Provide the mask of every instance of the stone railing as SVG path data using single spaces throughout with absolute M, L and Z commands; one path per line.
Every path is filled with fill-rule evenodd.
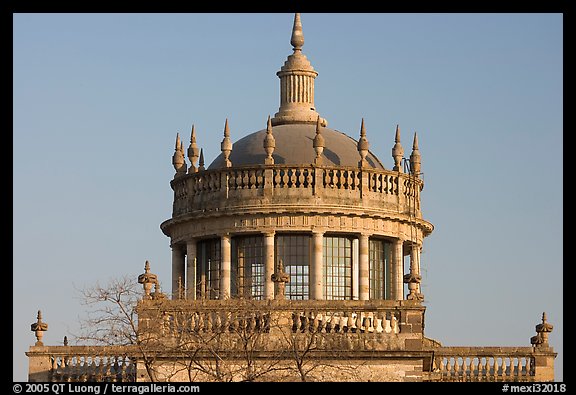
M 142 328 L 155 323 L 162 323 L 163 327 L 159 328 L 164 335 L 180 333 L 184 331 L 209 333 L 216 332 L 250 331 L 269 333 L 275 329 L 279 329 L 294 333 L 299 332 L 309 332 L 327 334 L 337 334 L 346 333 L 386 335 L 391 334 L 422 334 L 424 307 L 417 301 L 357 301 L 273 300 L 253 301 L 237 299 L 227 301 L 215 300 L 142 300 L 139 305 L 139 315 Z
M 286 204 L 286 198 L 298 196 L 299 205 L 308 206 L 314 201 L 316 205 L 324 203 L 330 205 L 335 202 L 346 205 L 363 207 L 376 210 L 384 209 L 401 214 L 410 214 L 420 217 L 420 192 L 423 187 L 423 181 L 409 174 L 388 170 L 366 169 L 351 167 L 333 167 L 309 165 L 296 166 L 278 165 L 257 165 L 245 167 L 235 167 L 201 171 L 178 176 L 170 182 L 174 192 L 173 216 L 200 211 L 224 210 L 228 207 L 237 207 L 233 201 L 241 198 L 244 206 Z
M 141 310 L 140 314 L 141 320 L 152 314 L 152 318 L 162 317 L 164 334 L 180 332 L 184 329 L 196 332 L 231 332 L 237 330 L 267 332 L 281 324 L 291 332 L 309 332 L 333 334 L 340 333 L 358 333 L 395 334 L 408 330 L 406 325 L 409 312 L 419 318 L 423 311 L 422 307 L 410 301 L 258 301 L 232 300 L 227 301 L 213 300 L 182 301 L 177 300 L 166 300 L 158 302 L 144 300 L 140 306 Z M 417 319 L 411 318 L 410 322 L 417 322 Z M 413 333 L 411 325 L 409 332 Z
M 136 368 L 134 356 L 139 354 L 134 348 L 117 346 L 51 346 L 49 347 L 31 347 L 30 351 L 26 353 L 30 360 L 30 366 L 29 381 L 80 382 L 108 381 L 113 382 L 130 382 L 135 381 Z
M 543 354 L 531 347 L 440 347 L 433 350 L 431 370 L 428 378 L 433 381 L 538 381 L 536 360 L 537 356 Z

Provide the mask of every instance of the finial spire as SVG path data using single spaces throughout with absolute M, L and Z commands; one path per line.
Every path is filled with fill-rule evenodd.
M 404 151 L 402 146 L 400 142 L 400 129 L 398 124 L 396 127 L 395 142 L 395 144 L 392 150 L 392 156 L 394 160 L 394 165 L 393 170 L 396 171 L 402 172 L 402 168 L 401 163 L 403 157 Z
M 553 329 L 553 325 L 549 324 L 547 321 L 547 317 L 545 312 L 543 312 L 542 317 L 542 322 L 535 327 L 537 334 L 531 338 L 531 342 L 535 347 L 544 348 L 549 346 L 548 339 L 550 333 Z
M 232 164 L 229 159 L 230 154 L 232 149 L 232 143 L 230 137 L 230 132 L 228 123 L 228 119 L 226 118 L 224 130 L 224 137 L 221 143 L 221 150 L 223 154 L 225 163 L 225 167 L 230 167 L 233 165 Z
M 35 346 L 42 346 L 44 345 L 42 341 L 43 336 L 43 332 L 48 330 L 48 324 L 42 321 L 42 314 L 40 310 L 38 310 L 37 317 L 37 322 L 31 324 L 31 331 L 35 332 L 35 335 L 37 340 L 35 344 Z
M 293 53 L 289 56 L 280 70 L 276 73 L 280 80 L 280 107 L 278 111 L 271 120 L 273 126 L 285 124 L 315 124 L 318 115 L 314 103 L 314 80 L 318 74 L 314 69 L 307 58 L 302 52 L 302 47 L 304 43 L 304 38 L 301 20 L 300 13 L 296 13 L 294 17 L 294 22 L 292 30 L 291 41 L 293 48 Z M 327 127 L 327 121 L 321 117 L 322 126 Z
M 176 172 L 175 177 L 186 173 L 186 164 L 184 158 L 183 148 L 182 143 L 179 136 L 179 132 L 177 134 L 175 146 L 175 151 L 172 158 L 172 163 Z
M 420 173 L 421 167 L 421 155 L 418 148 L 418 141 L 417 134 L 415 131 L 414 136 L 412 152 L 410 156 L 410 165 L 412 174 L 413 174 L 418 177 Z
M 301 51 L 302 47 L 304 44 L 304 38 L 301 21 L 300 17 L 300 13 L 295 13 L 293 26 L 291 38 L 291 43 L 294 51 Z
M 203 150 L 201 147 L 200 151 L 199 162 L 199 166 L 198 170 L 200 171 L 204 171 L 205 170 L 205 166 Z
M 189 146 L 187 150 L 187 155 L 190 161 L 190 168 L 188 169 L 188 173 L 193 173 L 197 171 L 196 162 L 198 158 L 198 155 L 199 151 L 196 142 L 195 126 L 193 123 L 191 131 L 190 143 Z
M 263 144 L 264 149 L 267 155 L 265 159 L 265 164 L 274 164 L 274 158 L 272 157 L 275 147 L 275 139 L 273 135 L 272 125 L 270 116 L 268 116 L 267 125 L 266 135 Z
M 368 163 L 367 163 L 366 159 L 365 159 L 368 153 L 369 149 L 369 143 L 366 137 L 366 132 L 364 122 L 364 118 L 362 118 L 361 125 L 360 133 L 360 137 L 358 141 L 357 148 L 360 155 L 361 159 L 359 163 L 359 167 L 366 167 Z
M 316 135 L 313 141 L 313 148 L 315 149 L 316 153 L 315 164 L 322 164 L 322 157 L 321 157 L 323 150 L 325 146 L 325 141 L 323 135 L 322 137 L 321 128 L 321 120 L 319 114 L 317 118 L 316 129 Z
M 158 283 L 158 278 L 156 274 L 150 273 L 150 264 L 147 259 L 145 262 L 145 273 L 138 275 L 138 283 L 143 284 L 144 294 L 144 299 L 152 299 L 151 290 L 153 285 Z

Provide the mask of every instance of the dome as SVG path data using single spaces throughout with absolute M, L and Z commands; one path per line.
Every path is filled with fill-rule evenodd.
M 313 145 L 313 141 L 316 134 L 316 124 L 284 124 L 272 127 L 275 143 L 275 148 L 272 156 L 275 164 L 298 165 L 314 163 L 316 155 Z M 344 133 L 328 128 L 322 128 L 322 135 L 325 141 L 325 146 L 322 154 L 323 165 L 334 166 L 346 166 L 357 167 L 360 160 L 360 156 L 357 149 L 357 141 Z M 233 145 L 229 159 L 234 166 L 255 165 L 262 165 L 266 156 L 263 146 L 263 142 L 267 131 L 264 129 L 248 135 L 237 141 Z M 376 156 L 369 152 L 365 159 L 372 168 L 379 169 L 385 168 Z M 214 169 L 224 167 L 224 158 L 221 153 L 210 165 L 207 169 Z

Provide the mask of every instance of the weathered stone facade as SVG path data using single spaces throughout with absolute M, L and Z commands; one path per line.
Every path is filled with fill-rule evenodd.
M 420 254 L 424 240 L 434 229 L 423 217 L 420 205 L 422 159 L 415 133 L 409 158 L 405 158 L 398 126 L 392 151 L 393 164 L 389 170 L 369 149 L 369 134 L 362 119 L 358 141 L 329 127 L 314 107 L 314 80 L 318 74 L 302 52 L 304 41 L 300 15 L 296 13 L 291 40 L 293 51 L 277 74 L 280 79 L 280 108 L 273 118 L 268 117 L 266 128 L 234 142 L 226 119 L 220 154 L 206 169 L 203 152 L 198 147 L 194 126 L 186 152 L 178 134 L 172 161 L 176 173 L 170 183 L 174 193 L 172 217 L 161 224 L 161 229 L 170 239 L 172 251 L 171 298 L 158 291 L 158 280 L 146 262 L 145 272 L 138 279 L 145 291 L 138 305 L 137 341 L 132 346 L 104 347 L 73 346 L 47 347 L 41 343 L 42 332 L 48 330 L 39 313 L 38 322 L 31 326 L 39 341 L 29 349 L 29 381 L 153 381 L 553 381 L 555 352 L 548 346 L 548 335 L 552 328 L 544 316 L 530 347 L 445 347 L 424 335 L 426 310 L 422 303 Z

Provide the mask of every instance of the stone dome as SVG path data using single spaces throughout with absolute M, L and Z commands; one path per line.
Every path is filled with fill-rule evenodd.
M 272 127 L 275 143 L 275 148 L 272 156 L 275 164 L 297 165 L 312 164 L 316 156 L 313 146 L 313 141 L 316 134 L 316 124 L 284 124 Z M 357 167 L 360 157 L 357 148 L 357 141 L 344 133 L 328 128 L 322 128 L 322 135 L 325 141 L 325 146 L 322 154 L 323 165 L 334 166 L 346 166 Z M 266 135 L 266 128 L 241 138 L 234 143 L 229 159 L 234 166 L 263 164 L 266 157 L 263 142 Z M 369 152 L 365 159 L 372 168 L 379 169 L 385 169 L 381 162 L 376 156 Z M 210 165 L 207 169 L 214 169 L 224 167 L 224 158 L 221 153 Z

